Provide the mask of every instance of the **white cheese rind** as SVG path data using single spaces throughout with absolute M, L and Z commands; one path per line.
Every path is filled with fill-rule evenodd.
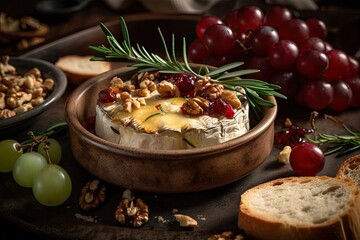
M 249 119 L 249 105 L 245 104 L 241 109 L 237 110 L 233 119 L 229 119 L 225 117 L 220 117 L 204 115 L 195 117 L 189 117 L 189 125 L 186 129 L 168 130 L 165 126 L 162 130 L 155 133 L 148 133 L 141 131 L 135 126 L 130 125 L 125 125 L 120 121 L 114 121 L 110 118 L 105 110 L 98 104 L 96 107 L 96 120 L 95 131 L 98 136 L 108 141 L 122 145 L 136 148 L 168 150 L 171 149 L 181 149 L 192 148 L 193 146 L 202 147 L 214 145 L 225 142 L 240 136 L 248 132 L 250 128 Z M 185 139 L 192 144 L 188 144 L 184 139 Z

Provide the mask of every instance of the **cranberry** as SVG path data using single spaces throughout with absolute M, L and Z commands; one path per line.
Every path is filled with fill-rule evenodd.
M 86 129 L 90 131 L 91 130 L 95 129 L 95 116 L 91 116 L 87 118 L 82 122 L 82 126 Z
M 110 87 L 107 88 L 102 90 L 101 90 L 98 95 L 99 101 L 103 103 L 110 103 L 115 101 L 116 99 L 116 94 L 114 90 Z
M 196 77 L 192 75 L 182 74 L 178 74 L 174 76 L 176 86 L 177 86 L 179 90 L 182 97 L 194 97 L 195 91 L 195 85 Z
M 233 118 L 235 113 L 232 107 L 227 103 L 220 98 L 217 98 L 214 103 L 213 109 L 214 113 L 221 115 L 223 115 L 228 118 Z

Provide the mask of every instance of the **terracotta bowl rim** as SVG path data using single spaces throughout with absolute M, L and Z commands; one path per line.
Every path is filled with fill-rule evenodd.
M 81 98 L 86 92 L 89 89 L 95 85 L 100 81 L 110 78 L 121 73 L 134 70 L 134 67 L 121 67 L 123 68 L 114 69 L 99 75 L 79 85 L 71 94 L 66 101 L 65 110 L 65 118 L 69 126 L 76 135 L 82 136 L 84 141 L 101 149 L 122 155 L 142 157 L 149 158 L 156 158 L 160 157 L 166 159 L 175 159 L 192 157 L 197 156 L 203 156 L 225 152 L 244 144 L 257 137 L 273 125 L 277 112 L 276 98 L 270 95 L 266 98 L 275 104 L 275 106 L 270 108 L 265 108 L 265 114 L 259 123 L 258 123 L 245 134 L 239 137 L 220 144 L 207 147 L 195 148 L 190 149 L 170 150 L 146 149 L 141 149 L 124 146 L 105 140 L 97 136 L 83 127 L 79 120 L 78 111 L 71 106 L 76 105 L 77 99 Z

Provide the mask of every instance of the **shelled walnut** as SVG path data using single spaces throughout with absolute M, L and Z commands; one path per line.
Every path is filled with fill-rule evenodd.
M 126 198 L 121 200 L 115 212 L 115 219 L 122 224 L 133 227 L 140 227 L 149 220 L 149 215 L 148 206 L 139 198 L 138 198 L 134 201 L 130 201 L 130 200 Z
M 95 208 L 105 201 L 106 193 L 106 187 L 103 185 L 99 183 L 101 182 L 97 179 L 94 180 L 86 183 L 81 192 L 81 195 L 79 199 L 79 204 L 81 208 L 81 209 L 86 210 L 94 209 Z
M 199 115 L 203 113 L 205 109 L 206 109 L 210 107 L 209 101 L 201 97 L 196 97 L 185 101 L 187 102 L 183 104 L 183 110 L 190 114 L 197 115 Z

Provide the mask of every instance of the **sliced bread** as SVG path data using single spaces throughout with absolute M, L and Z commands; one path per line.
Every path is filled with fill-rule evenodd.
M 353 181 L 323 176 L 316 176 L 314 177 L 291 177 L 278 179 L 259 185 L 248 190 L 241 195 L 238 219 L 238 225 L 240 229 L 243 229 L 250 239 L 270 239 L 283 240 L 296 239 L 313 240 L 326 239 L 360 239 L 360 195 L 359 190 Z
M 111 69 L 111 63 L 102 61 L 89 61 L 93 57 L 91 56 L 67 55 L 59 58 L 54 64 L 61 69 L 67 76 L 70 82 L 75 84 L 79 84 L 93 77 L 98 75 Z
M 360 188 L 360 154 L 358 155 L 356 155 L 345 160 L 340 167 L 337 173 L 337 177 L 340 178 L 347 178 L 353 180 Z

